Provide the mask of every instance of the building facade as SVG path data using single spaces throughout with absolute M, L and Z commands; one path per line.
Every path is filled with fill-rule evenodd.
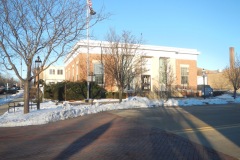
M 63 66 L 51 66 L 49 67 L 41 73 L 40 78 L 41 79 L 43 79 L 46 85 L 47 84 L 54 84 L 58 82 L 61 82 L 65 80 L 65 67 Z
M 159 46 L 147 45 L 140 45 L 137 51 L 143 53 L 144 57 L 143 57 L 146 61 L 145 67 L 147 68 L 147 71 L 143 73 L 140 77 L 141 89 L 144 90 L 152 91 L 156 89 L 162 90 L 164 87 L 162 81 L 163 77 L 162 70 L 163 66 L 163 62 L 167 59 L 169 64 L 171 65 L 173 76 L 174 74 L 174 81 L 172 85 L 177 88 L 196 89 L 197 85 L 197 58 L 200 53 L 195 49 L 180 48 Z M 104 53 L 104 48 L 109 47 L 108 42 L 104 41 L 96 41 L 90 40 L 88 41 L 81 41 L 76 44 L 71 51 L 67 56 L 64 62 L 65 64 L 65 79 L 71 81 L 75 81 L 86 80 L 88 74 L 92 73 L 95 75 L 97 83 L 104 86 L 108 91 L 116 91 L 116 87 L 109 84 L 114 84 L 114 80 L 112 80 L 111 76 L 104 73 L 104 61 L 102 61 L 102 57 Z M 132 84 L 134 90 L 135 85 Z

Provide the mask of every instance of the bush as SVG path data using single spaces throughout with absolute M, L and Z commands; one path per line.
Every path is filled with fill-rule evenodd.
M 52 91 L 51 86 L 47 85 L 45 85 L 44 88 L 44 98 L 51 99 L 52 99 L 53 95 L 52 97 Z
M 47 98 L 55 100 L 63 101 L 64 100 L 83 100 L 87 98 L 87 82 L 85 81 L 72 82 L 64 81 L 66 82 L 61 82 L 56 84 L 46 85 L 45 88 L 44 93 L 44 97 Z M 89 97 L 94 99 L 97 98 L 105 98 L 105 89 L 98 85 L 94 83 L 92 83 L 91 86 L 90 93 Z
M 119 97 L 119 92 L 107 92 L 106 94 L 106 98 L 112 98 L 110 99 L 114 98 L 112 99 L 118 99 Z M 128 94 L 124 93 L 123 93 L 122 97 L 124 100 L 127 96 L 126 95 Z

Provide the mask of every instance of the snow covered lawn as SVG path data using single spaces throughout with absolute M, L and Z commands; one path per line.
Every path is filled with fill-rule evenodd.
M 81 104 L 75 105 L 68 102 L 67 101 L 62 104 L 57 104 L 51 101 L 45 102 L 40 105 L 41 109 L 37 111 L 34 105 L 29 114 L 23 114 L 23 107 L 16 108 L 16 111 L 11 110 L 9 113 L 5 112 L 0 118 L 0 127 L 12 127 L 16 126 L 37 125 L 44 124 L 57 121 L 76 117 L 101 112 L 113 110 L 125 109 L 138 108 L 143 108 L 165 106 L 191 106 L 198 105 L 217 104 L 240 103 L 240 98 L 234 99 L 229 95 L 226 94 L 221 96 L 206 99 L 198 98 L 169 99 L 167 102 L 160 100 L 150 100 L 145 97 L 131 97 L 122 101 L 122 103 L 114 102 L 108 99 L 103 100 L 95 100 L 95 105 L 89 105 Z M 20 92 L 6 99 L 1 100 L 0 103 L 1 105 L 10 101 L 17 97 L 19 97 L 24 93 Z M 106 104 L 102 102 L 110 102 L 112 103 Z

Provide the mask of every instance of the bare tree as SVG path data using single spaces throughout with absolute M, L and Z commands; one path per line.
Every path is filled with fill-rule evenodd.
M 6 86 L 4 85 L 7 84 L 9 85 L 5 87 L 11 88 L 9 87 L 15 85 L 16 85 L 17 81 L 13 78 L 11 74 L 7 72 L 3 73 L 0 73 L 0 87 L 2 86 Z
M 223 75 L 228 79 L 232 86 L 234 91 L 233 94 L 234 100 L 236 97 L 236 92 L 240 87 L 240 61 L 239 57 L 235 57 L 237 58 L 235 59 L 234 64 L 230 64 L 230 66 L 227 66 L 223 71 Z
M 115 31 L 114 30 L 110 30 L 107 36 L 108 45 L 105 49 L 103 54 L 104 68 L 106 75 L 110 78 L 114 79 L 115 82 L 119 92 L 119 102 L 123 101 L 122 100 L 122 95 L 123 91 L 127 88 L 128 89 L 135 78 L 141 75 L 143 66 L 144 65 L 142 59 L 143 54 L 139 52 L 140 42 L 141 42 L 141 38 L 138 39 L 129 32 L 127 31 L 123 31 L 121 35 L 117 35 Z
M 6 69 L 13 70 L 18 78 L 24 83 L 24 113 L 29 113 L 29 93 L 31 80 L 38 75 L 32 73 L 34 66 L 34 61 L 39 55 L 42 60 L 42 69 L 39 73 L 57 61 L 61 57 L 65 55 L 70 49 L 72 44 L 76 43 L 83 35 L 82 31 L 86 29 L 91 19 L 90 27 L 108 16 L 104 16 L 100 13 L 87 18 L 86 11 L 88 7 L 91 13 L 96 14 L 92 12 L 92 6 L 88 5 L 85 1 L 77 0 L 9 0 L 0 0 L 0 46 L 1 62 L 5 67 Z M 26 68 L 26 75 L 22 77 L 20 69 L 20 61 L 23 61 L 23 64 Z

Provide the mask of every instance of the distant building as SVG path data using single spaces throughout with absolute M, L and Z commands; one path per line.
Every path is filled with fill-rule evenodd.
M 229 82 L 229 81 L 223 74 L 222 70 L 206 70 L 205 84 L 208 85 L 209 85 L 215 90 L 231 90 L 232 86 Z M 198 68 L 198 85 L 202 85 L 203 83 L 202 68 Z
M 210 85 L 214 90 L 231 90 L 233 89 L 232 85 L 229 81 L 223 74 L 222 70 L 208 70 L 206 71 L 207 79 L 206 83 Z M 235 61 L 235 54 L 234 47 L 229 47 L 229 60 L 230 64 L 229 66 L 230 68 L 234 67 Z M 200 69 L 199 67 L 198 73 L 200 73 Z M 199 74 L 197 75 L 200 76 Z
M 144 58 L 148 59 L 147 60 L 146 68 L 149 70 L 142 75 L 141 85 L 147 82 L 148 86 L 141 89 L 147 89 L 153 92 L 155 88 L 161 88 L 161 84 L 159 80 L 161 79 L 161 68 L 162 60 L 168 58 L 173 68 L 175 76 L 175 81 L 173 85 L 179 88 L 187 88 L 196 89 L 197 85 L 197 58 L 200 53 L 195 49 L 180 48 L 159 46 L 147 45 L 141 45 L 137 51 L 145 53 Z M 79 41 L 65 59 L 65 72 L 66 80 L 73 81 L 83 80 L 87 78 L 87 48 L 88 44 L 87 41 Z M 95 74 L 99 84 L 103 84 L 107 90 L 116 90 L 116 86 L 115 88 L 110 87 L 108 82 L 111 81 L 104 73 L 102 75 L 99 69 L 101 64 L 100 60 L 103 53 L 103 47 L 109 47 L 108 42 L 104 41 L 105 42 L 89 40 L 89 71 Z M 134 83 L 133 88 L 134 90 Z
M 230 47 L 229 50 L 229 55 L 230 63 L 230 67 L 234 67 L 235 59 L 234 47 Z
M 61 82 L 65 80 L 65 71 L 64 66 L 50 66 L 50 67 L 43 71 L 40 76 L 40 79 L 43 79 L 46 84 L 54 84 L 58 82 Z
M 232 88 L 232 86 L 228 79 L 224 76 L 222 71 L 216 70 L 218 71 L 212 72 L 214 71 L 209 71 L 208 76 L 208 82 L 211 87 L 215 90 L 231 90 Z

